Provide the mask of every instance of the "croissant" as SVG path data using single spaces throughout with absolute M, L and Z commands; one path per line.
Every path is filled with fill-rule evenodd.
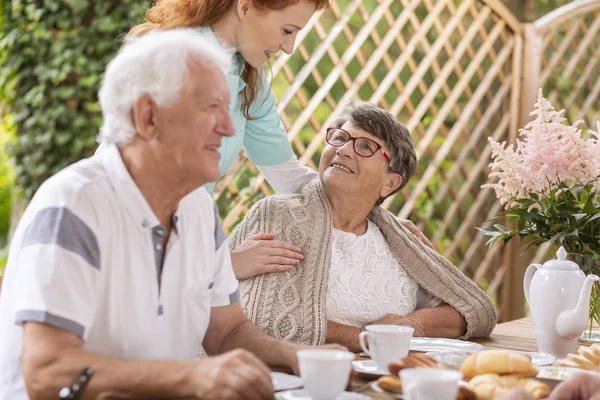
M 397 376 L 400 370 L 407 368 L 443 368 L 443 365 L 438 362 L 437 360 L 432 357 L 425 354 L 411 354 L 399 360 L 388 365 L 388 369 L 391 375 Z
M 524 389 L 536 399 L 541 399 L 547 397 L 550 393 L 549 387 L 543 383 L 533 379 L 522 378 L 514 375 L 507 375 L 503 376 L 493 373 L 484 374 L 476 376 L 468 382 L 468 387 L 476 393 L 478 400 L 490 400 L 503 395 L 514 389 L 519 388 Z
M 511 374 L 518 375 L 522 377 L 532 377 L 538 375 L 538 370 L 532 364 L 530 356 L 523 354 L 510 353 L 504 350 L 484 350 L 469 356 L 463 363 L 461 367 L 461 371 L 465 379 L 467 380 L 476 375 L 491 373 L 502 374 Z
M 600 372 L 600 345 L 594 344 L 589 347 L 583 346 L 578 349 L 578 354 L 568 354 L 567 358 L 556 362 L 555 365 L 560 366 L 578 368 Z

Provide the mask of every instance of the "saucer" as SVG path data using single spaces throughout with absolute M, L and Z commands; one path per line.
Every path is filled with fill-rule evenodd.
M 360 374 L 367 375 L 375 378 L 389 374 L 387 370 L 383 370 L 378 367 L 374 360 L 353 360 L 352 364 L 354 371 Z
M 275 391 L 280 391 L 299 388 L 303 386 L 302 378 L 296 376 L 280 372 L 271 372 L 271 377 L 273 386 Z
M 544 366 L 550 366 L 556 361 L 555 357 L 549 354 L 545 353 L 533 352 L 529 352 L 512 350 L 509 352 L 513 353 L 526 354 L 530 356 L 533 365 L 537 367 Z
M 303 390 L 293 390 L 281 392 L 275 394 L 275 398 L 278 400 L 310 400 L 312 399 L 306 391 L 302 389 Z M 344 391 L 335 400 L 367 400 L 371 397 L 357 393 L 348 392 Z
M 454 351 L 471 353 L 483 350 L 483 346 L 477 343 L 453 339 L 435 338 L 412 338 L 410 342 L 410 351 L 427 352 L 441 352 Z

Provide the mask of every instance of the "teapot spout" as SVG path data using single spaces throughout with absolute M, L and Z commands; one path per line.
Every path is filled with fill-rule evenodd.
M 583 285 L 576 305 L 574 309 L 563 311 L 558 317 L 556 323 L 556 329 L 558 334 L 565 339 L 572 339 L 580 335 L 586 327 L 589 317 L 589 306 L 592 288 L 594 283 L 600 279 L 597 275 L 591 274 L 586 277 Z

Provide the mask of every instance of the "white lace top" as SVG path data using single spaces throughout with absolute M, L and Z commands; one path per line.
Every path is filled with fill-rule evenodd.
M 417 309 L 435 307 L 441 304 L 441 300 L 430 294 L 419 286 L 398 263 L 390 251 L 386 241 L 378 227 L 368 219 L 368 227 L 366 233 L 360 236 L 351 233 L 333 229 L 332 254 L 328 282 L 326 305 L 327 319 L 342 324 L 361 327 L 379 319 L 388 313 L 405 315 Z

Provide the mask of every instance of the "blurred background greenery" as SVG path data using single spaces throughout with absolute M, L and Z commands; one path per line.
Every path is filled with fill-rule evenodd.
M 0 276 L 5 264 L 12 215 L 18 213 L 44 180 L 67 165 L 92 154 L 96 146 L 95 140 L 101 121 L 96 95 L 105 65 L 120 47 L 123 36 L 130 27 L 142 21 L 145 9 L 151 4 L 151 0 L 8 0 L 0 3 Z M 521 20 L 532 21 L 569 2 L 565 0 L 506 0 L 507 4 Z M 252 184 L 253 174 L 249 172 L 238 174 L 236 185 L 242 191 Z M 225 197 L 219 200 L 222 217 L 235 205 Z M 280 97 L 288 86 L 284 82 L 274 80 L 273 88 Z M 423 199 L 423 204 L 418 208 L 423 215 L 431 215 L 430 203 Z M 319 120 L 325 120 L 329 109 L 325 103 L 317 111 Z M 349 75 L 355 76 L 361 68 L 357 64 L 355 74 L 349 65 Z M 294 57 L 289 62 L 303 63 L 302 57 Z M 308 90 L 314 92 L 318 86 L 315 82 Z M 428 218 L 428 223 L 436 225 L 436 218 Z M 364 0 L 376 6 L 377 0 Z M 315 134 L 306 130 L 301 136 Z M 429 226 L 427 231 L 434 231 L 436 226 Z M 402 7 L 398 1 L 392 7 Z M 346 90 L 341 86 L 331 90 Z M 370 94 L 360 93 L 365 99 Z M 426 115 L 422 124 L 428 124 Z M 335 46 L 348 46 L 346 42 Z M 351 22 L 360 25 L 361 20 Z M 319 162 L 316 154 L 313 162 Z M 428 12 L 422 7 L 419 12 Z M 338 49 L 340 55 L 344 49 Z

